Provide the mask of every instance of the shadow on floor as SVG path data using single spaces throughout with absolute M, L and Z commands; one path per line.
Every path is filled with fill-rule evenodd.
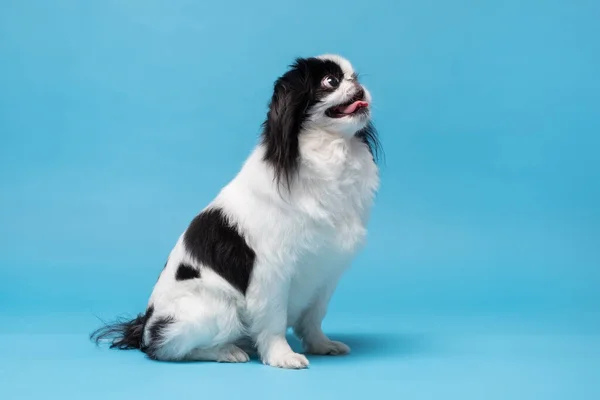
M 353 357 L 376 357 L 380 359 L 388 357 L 392 358 L 416 356 L 423 355 L 432 352 L 433 348 L 432 340 L 423 334 L 412 333 L 410 334 L 399 334 L 366 332 L 364 333 L 334 333 L 328 334 L 331 340 L 341 341 L 351 347 Z M 302 347 L 298 339 L 293 335 L 289 333 L 288 340 L 295 351 L 301 351 Z

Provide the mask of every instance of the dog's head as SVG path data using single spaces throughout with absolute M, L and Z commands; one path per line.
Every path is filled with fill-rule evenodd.
M 367 89 L 359 82 L 357 74 L 348 60 L 336 55 L 325 55 L 317 57 L 297 59 L 287 72 L 275 82 L 273 95 L 269 107 L 267 119 L 263 125 L 263 142 L 265 146 L 265 159 L 274 167 L 277 180 L 285 179 L 289 182 L 290 173 L 295 169 L 299 157 L 298 137 L 304 132 L 317 130 L 347 138 L 357 136 L 366 143 L 373 152 L 378 147 L 375 132 L 370 122 L 371 118 L 370 104 L 371 96 Z

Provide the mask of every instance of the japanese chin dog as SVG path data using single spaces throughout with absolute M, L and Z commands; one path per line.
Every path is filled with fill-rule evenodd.
M 362 84 L 349 61 L 337 55 L 324 55 L 319 57 L 298 59 L 275 83 L 260 140 L 239 172 L 191 222 L 173 248 L 150 297 L 146 311 L 133 320 L 121 320 L 98 329 L 90 337 L 97 342 L 109 341 L 112 348 L 142 350 L 151 359 L 167 361 L 196 361 L 245 362 L 249 360 L 248 352 L 255 351 L 264 363 L 274 367 L 297 369 L 308 367 L 309 362 L 305 356 L 293 351 L 286 338 L 287 328 L 292 328 L 308 354 L 341 355 L 351 351 L 344 343 L 330 340 L 320 328 L 330 301 L 340 278 L 365 240 L 367 222 L 379 181 L 376 159 L 379 143 L 371 119 L 371 95 Z

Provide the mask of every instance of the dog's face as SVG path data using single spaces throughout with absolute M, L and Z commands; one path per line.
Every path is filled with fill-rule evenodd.
M 307 113 L 307 118 L 304 124 L 304 129 L 320 129 L 337 133 L 346 136 L 352 136 L 365 127 L 370 119 L 370 107 L 371 97 L 369 92 L 358 80 L 358 76 L 348 61 L 338 56 L 332 55 L 317 57 L 314 61 L 310 59 L 306 61 L 305 72 L 309 78 L 306 83 L 312 87 L 307 89 L 311 96 Z
M 351 64 L 344 58 L 334 55 L 325 55 L 315 58 L 297 59 L 288 72 L 278 79 L 275 85 L 269 118 L 290 118 L 295 120 L 293 125 L 306 130 L 319 129 L 347 136 L 351 136 L 366 126 L 370 119 L 370 105 L 371 97 L 368 91 L 358 82 L 358 77 Z
M 289 181 L 289 173 L 296 167 L 298 156 L 298 136 L 306 131 L 317 130 L 348 138 L 358 136 L 372 148 L 377 145 L 375 133 L 370 122 L 371 116 L 370 112 L 371 94 L 359 83 L 357 75 L 349 61 L 337 55 L 325 55 L 321 57 L 297 59 L 287 72 L 275 82 L 273 95 L 269 107 L 268 117 L 264 124 L 263 139 L 266 148 L 265 160 L 273 164 L 278 181 L 282 177 Z

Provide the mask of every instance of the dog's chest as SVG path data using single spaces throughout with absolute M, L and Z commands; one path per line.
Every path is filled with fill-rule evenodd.
M 304 155 L 304 164 L 301 173 L 301 184 L 298 189 L 298 206 L 305 219 L 306 233 L 314 243 L 313 249 L 322 249 L 329 252 L 353 252 L 362 242 L 366 234 L 366 223 L 375 192 L 379 184 L 377 168 L 367 147 L 359 141 L 334 143 L 324 151 L 320 149 L 313 152 L 307 151 Z
M 345 149 L 344 152 L 327 157 L 314 157 L 308 171 L 304 169 L 301 208 L 305 217 L 304 224 L 305 247 L 300 252 L 291 285 L 288 311 L 291 321 L 298 317 L 314 298 L 316 293 L 337 280 L 349 264 L 353 256 L 365 240 L 367 218 L 378 183 L 377 169 L 368 150 L 361 143 Z

